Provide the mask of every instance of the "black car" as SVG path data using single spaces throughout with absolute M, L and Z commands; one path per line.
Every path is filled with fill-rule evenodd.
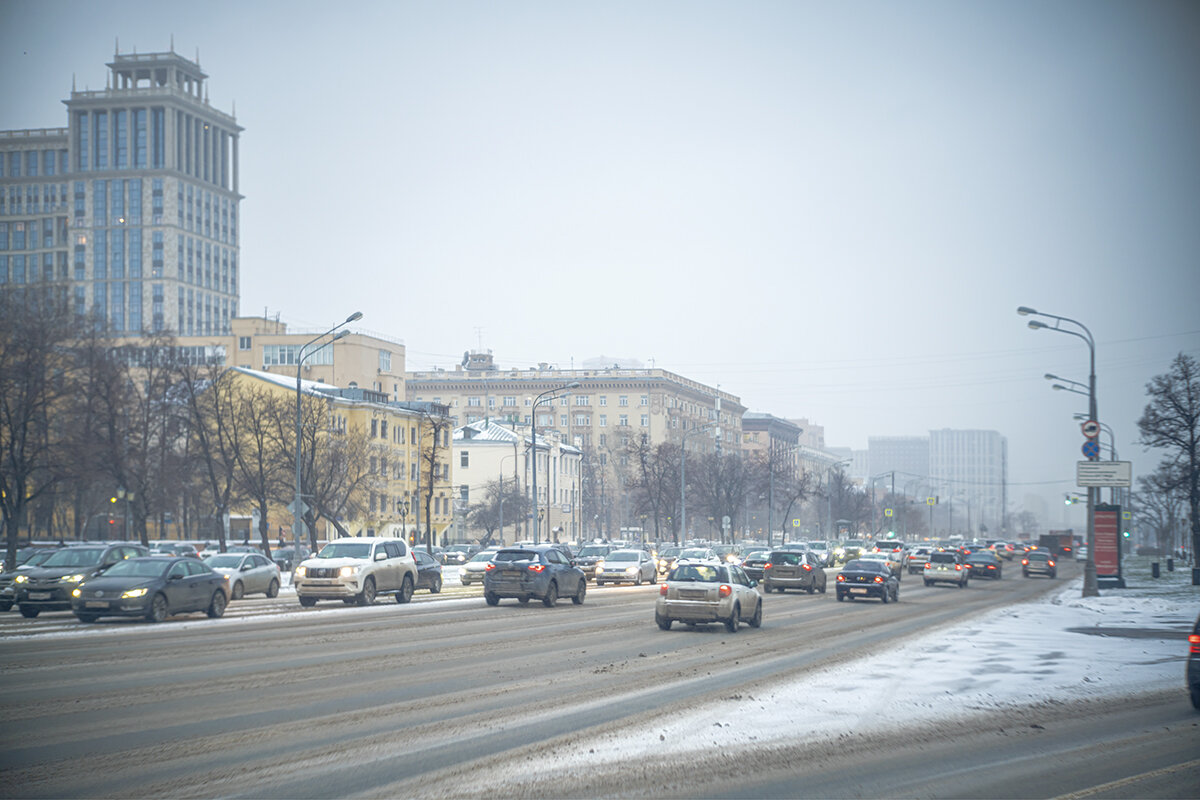
M 608 544 L 588 544 L 581 548 L 575 558 L 575 564 L 585 573 L 585 579 L 594 579 L 596 564 L 603 559 L 610 552 L 618 548 Z
M 16 594 L 13 582 L 18 575 L 40 565 L 58 550 L 58 548 L 36 547 L 19 549 L 16 560 L 16 566 L 11 570 L 7 570 L 0 574 L 0 612 L 8 612 L 15 603 Z
M 1200 617 L 1198 617 L 1192 633 L 1188 636 L 1189 648 L 1189 653 L 1187 665 L 1187 680 L 1191 701 L 1195 709 L 1200 710 Z
M 761 581 L 764 573 L 764 567 L 768 560 L 769 550 L 764 550 L 760 549 L 749 552 L 743 561 L 741 566 L 746 575 L 753 580 Z
M 413 554 L 418 572 L 418 579 L 415 589 L 427 589 L 434 594 L 440 593 L 443 584 L 442 565 L 437 559 L 423 550 L 413 549 Z
M 488 605 L 496 606 L 501 598 L 516 598 L 523 604 L 534 598 L 541 599 L 545 606 L 554 607 L 560 595 L 570 595 L 576 605 L 584 602 L 587 581 L 583 571 L 564 555 L 556 544 L 506 548 L 497 552 L 484 572 L 484 596 Z
M 120 542 L 105 544 L 67 546 L 57 551 L 40 566 L 17 575 L 14 579 L 15 600 L 23 617 L 34 618 L 42 611 L 70 610 L 72 606 L 72 592 L 80 583 L 97 575 L 122 560 L 148 555 L 149 551 L 141 545 Z
M 298 564 L 302 561 L 310 557 L 311 554 L 307 547 L 302 546 L 298 549 L 288 545 L 287 547 L 277 548 L 272 551 L 271 557 L 281 571 L 289 572 Z M 299 553 L 297 556 L 297 549 Z
M 460 565 L 464 564 L 472 558 L 480 549 L 476 544 L 451 544 L 442 554 L 442 563 L 448 565 Z
M 1000 580 L 1002 576 L 1002 565 L 999 559 L 991 550 L 976 550 L 966 557 L 966 566 L 969 570 L 972 577 L 985 577 Z
M 836 578 L 837 601 L 862 597 L 879 597 L 885 605 L 890 600 L 898 602 L 899 580 L 886 561 L 857 559 L 848 561 Z
M 151 556 L 132 558 L 116 563 L 97 576 L 84 581 L 73 591 L 72 610 L 79 621 L 91 623 L 103 616 L 122 616 L 143 617 L 152 622 L 162 622 L 168 615 L 191 612 L 205 612 L 211 619 L 223 616 L 229 600 L 228 578 L 196 558 Z

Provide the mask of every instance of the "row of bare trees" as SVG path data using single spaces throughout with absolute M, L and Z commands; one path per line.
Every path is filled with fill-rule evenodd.
M 148 337 L 136 347 L 114 347 L 96 326 L 79 324 L 72 312 L 40 295 L 5 292 L 0 293 L 0 515 L 10 564 L 20 537 L 65 539 L 110 538 L 128 528 L 130 536 L 148 544 L 148 520 L 176 523 L 185 538 L 216 538 L 225 549 L 225 519 L 232 508 L 256 510 L 262 547 L 270 553 L 269 509 L 291 501 L 295 490 L 296 403 L 289 393 L 231 371 L 164 336 Z M 334 431 L 330 399 L 305 394 L 301 403 L 301 478 L 308 511 L 304 518 L 310 544 L 315 547 L 318 521 L 328 520 L 345 536 L 342 520 L 358 516 L 377 477 L 368 470 L 370 442 L 362 430 Z M 111 503 L 118 488 L 125 490 L 121 505 Z

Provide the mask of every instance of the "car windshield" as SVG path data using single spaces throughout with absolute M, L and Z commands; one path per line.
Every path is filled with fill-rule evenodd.
M 505 550 L 497 552 L 493 558 L 494 562 L 511 562 L 530 561 L 539 559 L 538 553 L 529 551 L 519 550 Z
M 879 572 L 884 570 L 885 568 L 882 562 L 878 560 L 873 561 L 864 559 L 855 559 L 847 563 L 842 571 L 847 572 L 859 571 L 870 572 Z
M 37 566 L 42 564 L 53 555 L 57 551 L 43 549 L 39 549 L 22 562 L 26 566 Z
M 680 559 L 698 559 L 711 558 L 712 554 L 711 551 L 705 548 L 689 548 L 681 551 L 680 556 L 679 554 Z
M 237 568 L 242 564 L 243 556 L 236 554 L 217 554 L 209 557 L 203 560 L 211 567 L 216 568 Z
M 764 560 L 767 556 L 768 551 L 762 550 L 757 550 L 749 553 L 746 558 L 745 561 L 760 560 Z
M 844 546 L 848 547 L 861 548 L 865 544 L 863 540 L 847 540 Z
M 610 553 L 604 558 L 608 562 L 633 562 L 638 560 L 638 552 L 631 550 L 618 550 Z
M 1049 561 L 1051 556 L 1048 553 L 1040 551 L 1031 551 L 1026 557 L 1030 560 L 1042 560 Z
M 91 566 L 99 563 L 105 551 L 105 548 L 70 547 L 56 552 L 45 561 L 42 566 L 49 568 L 58 567 L 72 567 Z
M 802 556 L 798 553 L 782 552 L 772 552 L 770 555 L 770 562 L 773 564 L 782 564 L 797 565 L 801 563 Z
M 150 578 L 160 577 L 174 562 L 160 559 L 146 560 L 126 560 L 116 563 L 104 573 L 104 577 L 127 577 Z
M 484 551 L 475 555 L 471 560 L 473 562 L 487 562 L 492 560 L 496 553 L 496 551 Z
M 930 563 L 949 564 L 955 563 L 957 559 L 952 553 L 946 553 L 934 553 L 930 555 Z
M 350 558 L 366 559 L 370 557 L 372 545 L 368 543 L 356 542 L 334 542 L 326 545 L 320 552 L 317 557 L 321 559 Z
M 670 580 L 688 582 L 718 582 L 721 578 L 719 569 L 711 565 L 704 565 L 686 564 L 676 568 L 671 574 Z
M 609 548 L 607 546 L 591 545 L 582 547 L 578 554 L 581 557 L 590 557 L 603 556 L 607 553 Z

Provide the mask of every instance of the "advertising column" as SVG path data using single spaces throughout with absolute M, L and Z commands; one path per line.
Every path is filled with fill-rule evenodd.
M 1120 505 L 1105 505 L 1097 504 L 1095 508 L 1095 547 L 1094 560 L 1098 585 L 1102 588 L 1125 588 L 1121 565 L 1121 550 L 1120 529 L 1121 509 Z

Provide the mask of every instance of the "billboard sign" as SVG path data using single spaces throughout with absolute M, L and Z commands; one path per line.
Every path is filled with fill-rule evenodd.
M 1097 582 L 1104 582 L 1123 587 L 1124 583 L 1121 568 L 1121 549 L 1120 530 L 1121 508 L 1116 505 L 1097 505 L 1094 514 L 1094 537 L 1095 551 L 1092 555 L 1096 569 Z
M 1131 461 L 1078 461 L 1077 466 L 1077 486 L 1084 487 L 1119 487 L 1126 488 L 1131 486 Z

